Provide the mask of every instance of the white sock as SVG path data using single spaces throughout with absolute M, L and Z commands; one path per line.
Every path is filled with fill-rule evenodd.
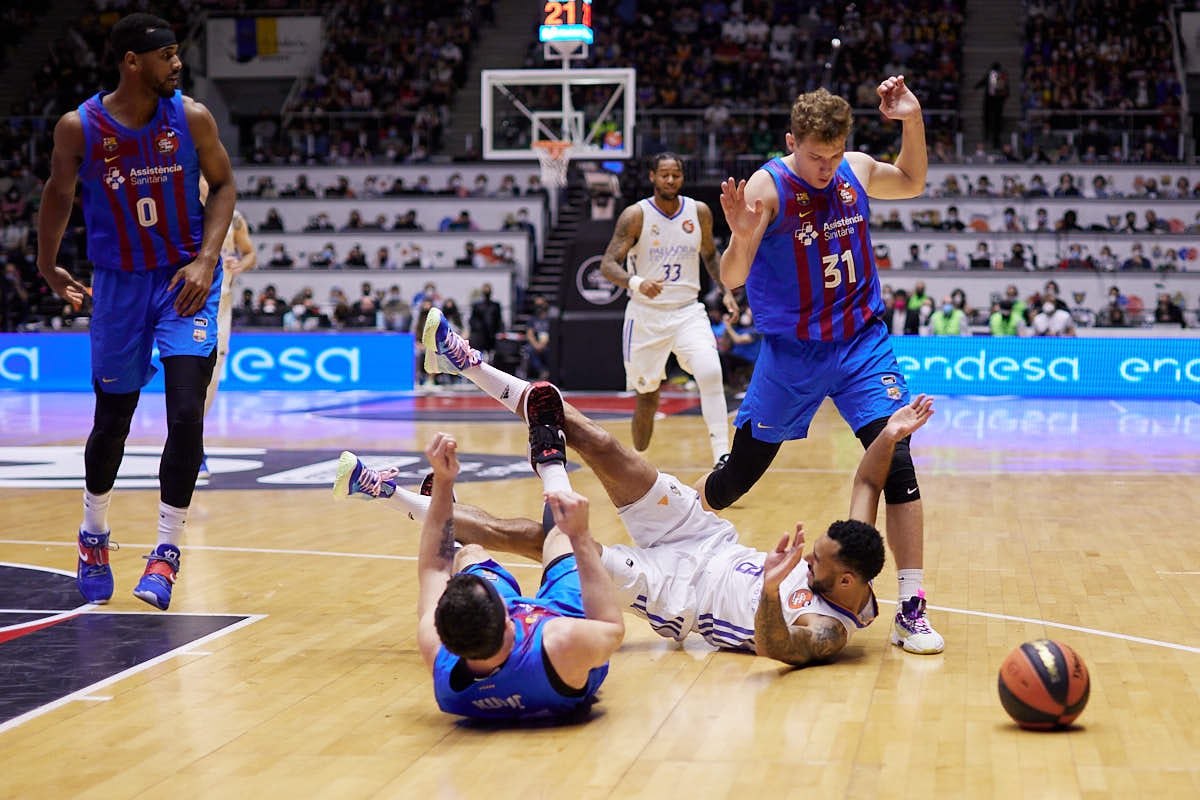
M 557 463 L 548 463 L 538 465 L 535 470 L 544 483 L 544 491 L 548 494 L 571 491 L 571 485 L 564 465 Z
M 898 598 L 901 603 L 917 595 L 922 590 L 923 576 L 923 569 L 902 569 L 897 571 L 898 585 Z
M 412 491 L 397 487 L 392 496 L 386 499 L 385 503 L 389 509 L 404 513 L 417 522 L 423 522 L 427 514 L 432 498 Z
M 728 422 L 727 409 L 723 387 L 718 386 L 719 391 L 712 393 L 701 392 L 701 405 L 702 415 L 709 433 L 714 463 L 722 456 L 730 452 L 728 429 Z
M 697 364 L 693 375 L 700 391 L 701 409 L 702 415 L 709 434 L 714 463 L 722 456 L 730 452 L 728 412 L 719 362 L 714 352 L 711 358 Z
M 463 375 L 482 390 L 498 401 L 513 413 L 518 413 L 519 404 L 523 393 L 530 386 L 529 382 L 502 371 L 486 363 L 482 363 L 474 367 L 470 367 L 462 371 Z
M 160 501 L 159 506 L 158 537 L 158 545 L 169 544 L 177 548 L 181 547 L 182 539 L 184 535 L 188 512 L 188 508 L 179 508 L 168 505 Z
M 94 534 L 104 534 L 109 532 L 109 526 L 107 520 L 107 515 L 112 496 L 112 490 L 102 494 L 93 494 L 85 488 L 83 498 L 83 508 L 84 512 L 82 525 L 82 529 L 86 532 Z

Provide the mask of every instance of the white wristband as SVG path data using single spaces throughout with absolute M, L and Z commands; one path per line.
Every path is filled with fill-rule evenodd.
M 644 280 L 642 277 L 634 275 L 630 277 L 628 281 L 628 289 L 633 294 L 639 293 L 639 289 Z

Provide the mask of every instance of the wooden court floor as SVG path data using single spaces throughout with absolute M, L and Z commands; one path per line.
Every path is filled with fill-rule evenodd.
M 328 486 L 339 450 L 348 449 L 413 462 L 434 430 L 452 430 L 479 480 L 460 484 L 457 497 L 503 516 L 539 515 L 541 483 L 519 470 L 525 429 L 467 391 L 432 398 L 224 393 L 207 425 L 215 477 L 196 492 L 172 616 L 238 615 L 240 624 L 111 672 L 0 724 L 0 798 L 258 797 L 385 798 L 631 798 L 1200 797 L 1200 404 L 937 398 L 937 415 L 913 442 L 926 510 L 926 583 L 933 622 L 948 642 L 944 655 L 915 657 L 887 644 L 896 581 L 890 563 L 876 582 L 882 615 L 831 665 L 795 670 L 754 656 L 717 652 L 695 637 L 681 646 L 653 634 L 643 620 L 627 615 L 627 636 L 588 722 L 564 727 L 481 728 L 439 713 L 414 643 L 416 523 L 371 503 L 331 503 Z M 91 396 L 0 394 L 0 563 L 73 574 L 74 532 L 80 520 L 81 447 L 90 424 Z M 765 549 L 800 519 L 813 531 L 844 515 L 859 445 L 827 404 L 807 441 L 787 444 L 762 482 L 727 514 L 747 542 Z M 162 621 L 130 593 L 155 534 L 157 451 L 163 437 L 161 395 L 144 396 L 111 512 L 117 592 L 109 606 L 83 611 L 86 622 L 106 615 L 136 629 Z M 1042 636 L 1063 640 L 1084 656 L 1093 679 L 1089 705 L 1073 730 L 1049 735 L 1021 731 L 1007 719 L 996 697 L 997 667 L 1013 646 Z M 699 416 L 678 413 L 659 420 L 648 456 L 655 465 L 690 482 L 710 460 Z M 593 530 L 602 542 L 629 541 L 596 481 L 584 468 L 571 474 L 575 487 L 593 498 Z M 6 618 L 0 615 L 0 694 L 18 692 L 22 665 L 6 659 Z M 629 441 L 620 399 L 590 398 L 579 404 L 608 412 L 610 429 Z M 529 589 L 539 572 L 520 558 L 504 557 Z M 69 650 L 61 671 L 88 669 Z M 79 635 L 70 646 L 85 651 L 96 642 Z

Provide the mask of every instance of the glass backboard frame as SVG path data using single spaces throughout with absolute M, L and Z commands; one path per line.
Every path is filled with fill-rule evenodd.
M 553 139 L 570 141 L 577 147 L 571 159 L 627 160 L 633 158 L 634 130 L 636 111 L 636 70 L 632 68 L 573 69 L 564 65 L 564 69 L 482 70 L 481 113 L 482 155 L 485 160 L 530 160 L 538 157 L 528 142 L 512 148 L 497 138 L 503 116 L 516 113 L 525 118 L 533 129 L 530 140 Z M 549 87 L 560 86 L 562 106 L 554 109 L 530 109 L 514 101 L 513 87 Z M 594 88 L 607 86 L 613 87 L 602 110 L 588 120 L 583 110 L 574 108 L 570 100 L 572 87 Z M 612 149 L 601 148 L 602 126 L 619 115 L 620 145 Z M 568 120 L 571 124 L 554 126 L 554 119 Z

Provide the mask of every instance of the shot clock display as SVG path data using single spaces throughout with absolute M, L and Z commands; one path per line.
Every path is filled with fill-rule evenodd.
M 595 39 L 592 24 L 592 0 L 569 0 L 565 2 L 557 2 L 553 0 L 548 0 L 544 4 L 544 16 L 539 31 L 540 42 L 582 42 L 591 45 Z

